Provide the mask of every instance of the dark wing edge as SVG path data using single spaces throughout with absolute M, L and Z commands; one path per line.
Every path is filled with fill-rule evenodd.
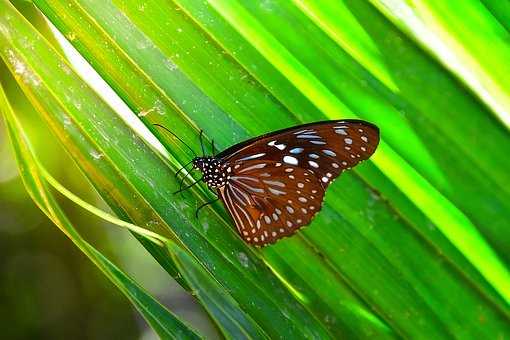
M 374 124 L 363 120 L 355 119 L 343 119 L 341 120 L 329 120 L 314 122 L 286 128 L 271 132 L 255 137 L 249 139 L 236 144 L 222 151 L 215 156 L 220 159 L 225 160 L 247 146 L 254 143 L 257 140 L 275 136 L 294 130 L 329 124 L 348 124 L 352 123 L 357 124 L 361 124 L 368 128 L 374 129 L 374 133 L 377 137 L 377 143 L 374 145 L 376 146 L 374 150 L 376 149 L 379 142 L 379 134 L 380 136 L 379 128 Z

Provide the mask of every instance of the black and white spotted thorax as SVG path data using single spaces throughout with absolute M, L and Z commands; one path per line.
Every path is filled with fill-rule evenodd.
M 218 159 L 214 157 L 208 156 L 210 157 L 196 157 L 193 161 L 194 168 L 198 169 L 202 172 L 203 176 L 202 180 L 206 183 L 208 187 L 213 189 L 218 188 L 224 186 L 227 182 L 229 175 L 227 170 L 230 170 L 225 168 L 223 163 Z

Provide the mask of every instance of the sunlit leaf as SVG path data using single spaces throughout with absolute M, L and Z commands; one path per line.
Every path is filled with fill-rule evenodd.
M 432 1 L 340 1 L 243 1 L 149 0 L 142 2 L 128 0 L 63 2 L 50 0 L 34 0 L 35 4 L 124 100 L 127 105 L 166 146 L 171 156 L 164 162 L 65 65 L 65 61 L 10 9 L 0 15 L 1 55 L 54 132 L 113 210 L 123 218 L 171 237 L 198 261 L 197 274 L 209 273 L 211 287 L 227 289 L 229 303 L 236 304 L 269 337 L 331 336 L 341 334 L 348 338 L 385 337 L 464 337 L 489 338 L 509 332 L 508 220 L 510 216 L 510 159 L 505 155 L 510 146 L 509 132 L 500 121 L 505 121 L 507 98 L 504 77 L 498 71 L 506 56 L 505 32 L 497 22 L 505 13 L 492 14 L 475 1 L 456 2 L 466 20 L 450 5 Z M 170 194 L 179 186 L 172 174 L 192 156 L 183 144 L 153 127 L 154 122 L 168 127 L 198 152 L 198 129 L 223 149 L 250 136 L 304 122 L 357 116 L 374 122 L 382 129 L 382 143 L 373 160 L 345 174 L 329 188 L 324 207 L 312 225 L 294 237 L 259 251 L 246 246 L 236 235 L 221 203 L 204 209 L 199 221 L 193 217 L 195 208 L 213 196 L 203 187 L 195 187 L 182 197 Z M 148 246 L 153 255 L 177 280 L 183 264 Z M 483 59 L 483 46 L 496 50 L 488 60 Z M 453 42 L 447 49 L 438 49 L 435 40 Z M 457 59 L 443 59 L 444 51 L 457 55 Z M 478 20 L 482 29 L 470 38 Z M 491 93 L 480 92 L 479 84 Z
M 50 190 L 26 137 L 21 126 L 14 115 L 9 103 L 1 86 L 0 87 L 0 103 L 1 111 L 5 119 L 12 145 L 14 149 L 21 175 L 26 188 L 32 198 L 39 207 L 70 239 L 126 296 L 140 312 L 158 335 L 163 339 L 200 339 L 195 332 L 159 303 L 91 245 L 81 237 L 68 218 L 59 206 Z

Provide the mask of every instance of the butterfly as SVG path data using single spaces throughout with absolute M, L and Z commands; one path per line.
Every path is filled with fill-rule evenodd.
M 322 207 L 326 189 L 342 172 L 369 158 L 375 151 L 379 142 L 379 129 L 373 124 L 360 120 L 333 120 L 306 124 L 268 133 L 232 146 L 216 155 L 196 157 L 191 161 L 193 168 L 202 172 L 202 179 L 211 190 L 215 191 L 232 218 L 239 234 L 247 243 L 257 246 L 264 246 L 275 242 L 284 237 L 292 235 L 300 228 L 309 224 Z

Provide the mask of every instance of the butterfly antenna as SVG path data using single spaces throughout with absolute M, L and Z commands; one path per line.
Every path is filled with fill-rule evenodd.
M 203 142 L 203 130 L 200 130 L 199 138 L 202 152 L 202 156 L 205 156 L 205 154 Z
M 216 150 L 213 138 L 211 141 L 212 153 L 214 157 L 216 154 Z
M 199 157 L 198 156 L 194 150 L 187 144 L 178 136 L 174 133 L 165 127 L 159 124 L 155 123 L 153 125 L 163 129 L 167 132 L 169 133 L 176 138 L 192 152 L 195 157 Z

